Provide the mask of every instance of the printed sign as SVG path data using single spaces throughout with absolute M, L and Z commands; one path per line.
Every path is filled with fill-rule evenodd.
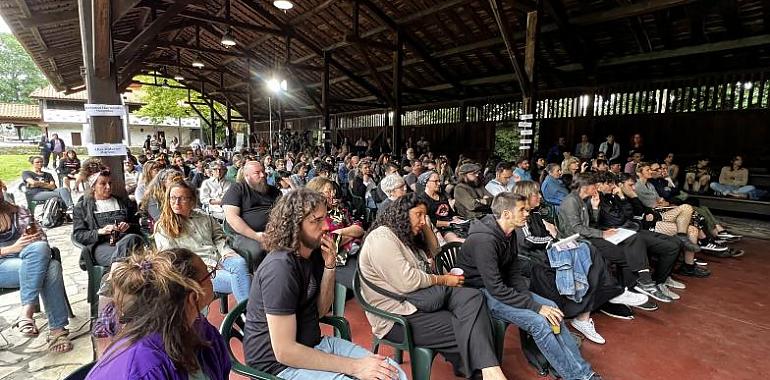
M 529 136 L 533 135 L 533 130 L 529 129 L 523 129 L 519 131 L 519 134 L 522 136 Z
M 522 145 L 518 147 L 520 148 L 518 149 L 523 150 L 529 150 L 531 147 L 530 146 Z
M 90 117 L 95 116 L 97 117 L 102 116 L 117 116 L 121 117 L 125 115 L 125 107 L 122 105 L 96 104 L 84 104 L 86 115 Z
M 532 139 L 520 139 L 520 144 L 525 145 L 532 144 Z
M 533 118 L 533 114 L 522 114 L 520 118 L 522 120 L 532 120 Z
M 521 128 L 532 128 L 532 122 L 518 122 L 518 126 Z
M 126 156 L 126 146 L 123 144 L 89 144 L 87 147 L 89 157 L 90 156 Z

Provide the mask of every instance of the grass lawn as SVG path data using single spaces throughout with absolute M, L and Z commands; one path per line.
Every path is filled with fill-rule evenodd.
M 25 170 L 29 170 L 31 166 L 28 161 L 29 155 L 13 155 L 5 154 L 0 156 L 0 177 L 4 182 L 8 183 L 21 177 L 21 172 Z

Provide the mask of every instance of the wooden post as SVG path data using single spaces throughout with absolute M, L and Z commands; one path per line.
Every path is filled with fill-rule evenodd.
M 402 32 L 399 30 L 396 34 L 396 50 L 393 54 L 393 100 L 394 104 L 393 133 L 393 153 L 395 157 L 400 157 L 400 149 L 403 144 L 402 141 L 403 134 L 401 122 L 402 106 L 402 101 L 403 57 L 403 52 L 404 44 Z
M 253 130 L 252 100 L 252 93 L 251 70 L 251 60 L 247 58 L 247 74 L 246 78 L 247 86 L 247 116 L 246 114 L 247 122 L 247 130 L 246 143 L 248 148 L 251 149 L 252 147 L 251 141 Z
M 330 69 L 331 51 L 324 51 L 323 56 L 323 72 L 321 101 L 322 105 L 322 117 L 324 140 L 324 149 L 327 154 L 331 154 L 332 137 L 330 113 L 329 107 L 330 75 Z
M 537 1 L 537 9 L 527 13 L 527 22 L 526 39 L 524 63 L 525 79 L 528 82 L 526 87 L 530 92 L 524 95 L 523 102 L 523 114 L 535 114 L 537 102 L 536 61 L 537 44 L 539 31 L 539 17 L 542 7 L 542 0 Z M 531 149 L 523 151 L 524 158 L 529 158 L 536 147 L 532 143 Z M 539 131 L 534 129 L 537 120 L 533 119 L 533 133 L 539 133 Z M 532 137 L 534 141 L 534 135 Z
M 81 40 L 85 69 L 85 79 L 89 104 L 121 105 L 120 91 L 117 87 L 117 70 L 111 63 L 113 59 L 110 49 L 103 51 L 96 51 L 112 44 L 111 33 L 110 0 L 79 0 L 79 17 Z M 89 126 L 94 144 L 114 143 L 121 144 L 123 137 L 123 125 L 120 117 L 88 117 Z M 123 169 L 123 161 L 125 157 L 119 156 L 99 157 L 105 165 L 109 167 L 112 173 L 112 194 L 126 199 L 127 195 L 125 188 Z

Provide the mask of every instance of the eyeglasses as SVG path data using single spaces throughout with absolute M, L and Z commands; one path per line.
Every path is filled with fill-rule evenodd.
M 207 275 L 203 278 L 197 282 L 202 283 L 206 281 L 206 280 L 210 278 L 212 279 L 216 278 L 216 274 L 217 270 L 221 269 L 221 267 L 219 264 L 212 266 L 207 266 Z
M 169 200 L 171 203 L 188 203 L 191 199 L 191 197 L 182 197 L 171 196 L 170 195 Z

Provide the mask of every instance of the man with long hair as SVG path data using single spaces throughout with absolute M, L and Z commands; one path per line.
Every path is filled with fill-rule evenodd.
M 276 202 L 270 213 L 263 241 L 266 249 L 270 251 L 256 272 L 250 293 L 244 335 L 244 355 L 249 366 L 285 379 L 339 379 L 341 374 L 364 380 L 397 378 L 405 380 L 406 376 L 393 361 L 339 338 L 321 336 L 318 318 L 329 311 L 333 300 L 336 264 L 336 244 L 328 232 L 326 221 L 326 198 L 320 193 L 304 188 L 289 192 Z
M 266 253 L 263 248 L 265 227 L 267 223 L 270 210 L 276 199 L 282 194 L 278 189 L 267 184 L 265 171 L 263 164 L 258 161 L 250 161 L 245 163 L 241 170 L 243 180 L 232 185 L 225 194 L 222 200 L 223 209 L 226 222 L 235 232 L 232 244 L 232 248 L 256 261 L 252 262 L 253 268 L 257 268 Z

